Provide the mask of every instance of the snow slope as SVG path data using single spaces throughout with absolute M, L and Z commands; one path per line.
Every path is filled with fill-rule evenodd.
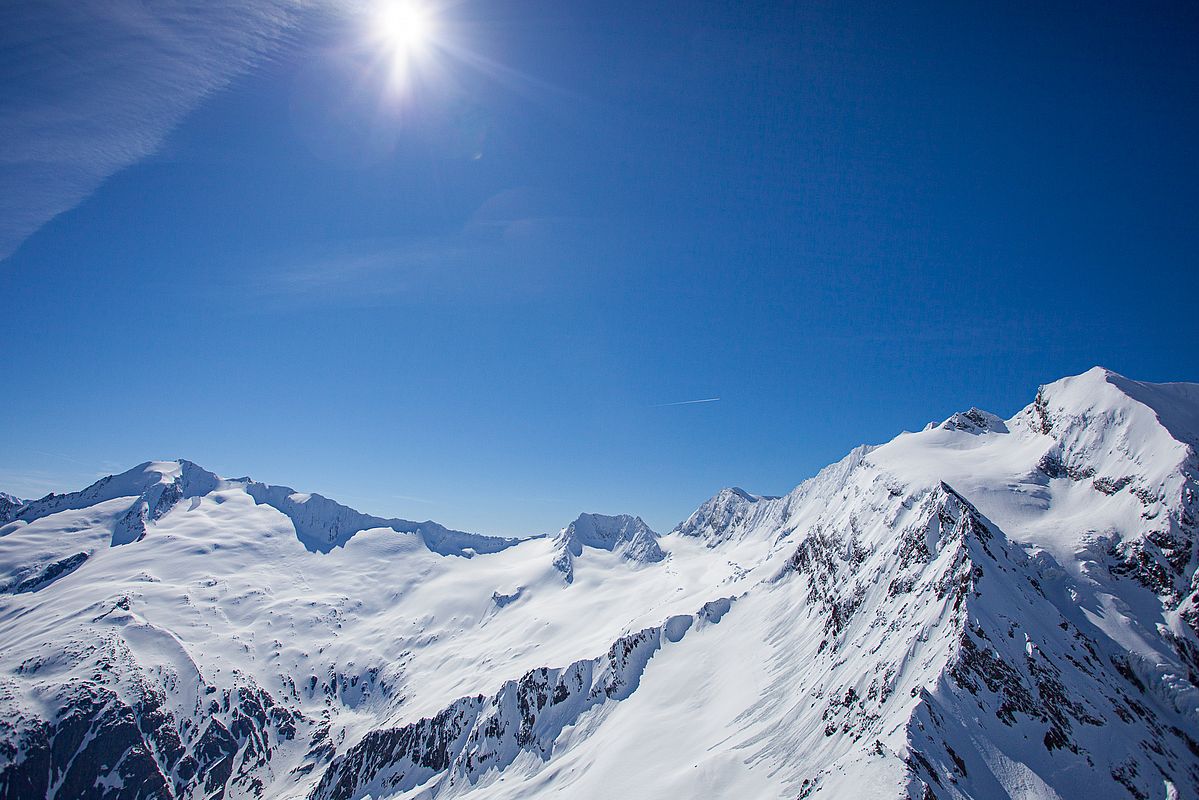
M 782 498 L 724 489 L 662 537 L 634 516 L 582 515 L 552 538 L 498 539 L 421 523 L 370 517 L 322 497 L 242 479 L 225 480 L 186 461 L 151 462 L 72 494 L 14 503 L 0 527 L 0 797 L 481 798 L 571 797 L 1164 798 L 1199 796 L 1199 535 L 1199 385 L 1144 384 L 1098 369 L 1042 387 L 1030 405 L 1006 421 L 975 408 L 876 448 L 862 446 Z

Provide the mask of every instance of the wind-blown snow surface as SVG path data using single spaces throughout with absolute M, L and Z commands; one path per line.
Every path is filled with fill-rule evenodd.
M 74 494 L 10 503 L 0 526 L 0 798 L 32 797 L 499 798 L 541 797 L 1162 798 L 1199 797 L 1199 610 L 1196 597 L 1199 385 L 1144 385 L 1099 369 L 1039 389 L 1032 404 L 1007 421 L 974 408 L 877 448 L 861 447 L 781 499 L 724 489 L 670 533 L 659 537 L 637 517 L 584 514 L 553 537 L 503 540 L 359 513 L 319 496 L 213 475 L 186 461 L 148 463 Z

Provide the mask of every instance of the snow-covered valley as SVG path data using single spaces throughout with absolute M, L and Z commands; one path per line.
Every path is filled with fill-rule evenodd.
M 552 536 L 506 539 L 450 530 L 438 524 L 368 516 L 318 495 L 213 474 L 188 461 L 149 462 L 74 493 L 27 501 L 0 493 L 0 798 L 308 798 L 315 800 L 478 797 L 1199 798 L 1199 384 L 1141 384 L 1098 368 L 1042 387 L 1010 420 L 974 408 L 878 447 L 860 447 L 781 498 L 723 489 L 670 532 L 659 536 L 634 515 L 583 514 Z

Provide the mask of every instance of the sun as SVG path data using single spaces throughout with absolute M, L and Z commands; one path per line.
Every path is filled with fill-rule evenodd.
M 433 16 L 429 9 L 412 0 L 385 0 L 378 6 L 375 17 L 375 32 L 380 41 L 398 57 L 411 57 L 417 55 L 431 44 L 435 31 Z
M 449 0 L 362 0 L 356 7 L 357 40 L 351 49 L 363 70 L 363 78 L 381 92 L 380 100 L 389 104 L 410 102 L 418 95 L 439 91 L 444 85 L 449 64 L 462 49 L 455 40 L 455 27 L 453 13 L 446 13 L 450 5 Z

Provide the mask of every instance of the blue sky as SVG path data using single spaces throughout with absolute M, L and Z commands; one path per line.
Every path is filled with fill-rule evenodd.
M 427 6 L 435 32 L 396 75 L 396 44 L 378 33 L 379 8 L 368 3 L 111 3 L 8 3 L 0 13 L 0 336 L 6 364 L 0 432 L 0 488 L 27 496 L 71 489 L 150 458 L 187 457 L 213 470 L 321 492 L 366 511 L 509 535 L 559 528 L 583 511 L 636 513 L 665 531 L 723 485 L 780 494 L 860 442 L 880 442 L 974 404 L 1008 416 L 1030 400 L 1038 384 L 1100 364 L 1141 380 L 1197 380 L 1199 61 L 1197 11 L 1187 4 L 987 4 L 468 2 Z

